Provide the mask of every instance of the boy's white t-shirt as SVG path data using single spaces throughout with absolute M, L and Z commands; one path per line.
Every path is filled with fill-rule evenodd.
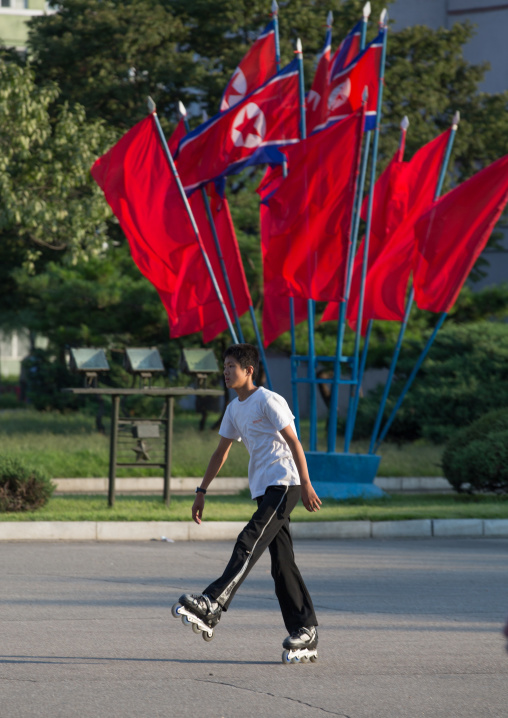
M 300 478 L 288 444 L 282 436 L 280 430 L 290 425 L 295 433 L 294 417 L 285 399 L 278 394 L 260 387 L 245 400 L 239 401 L 238 397 L 228 404 L 219 431 L 221 437 L 244 442 L 250 456 L 248 472 L 250 490 L 253 499 L 263 495 L 269 486 L 279 485 L 283 486 L 300 485 Z

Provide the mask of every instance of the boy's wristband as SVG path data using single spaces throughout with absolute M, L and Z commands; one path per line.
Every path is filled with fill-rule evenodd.
M 207 492 L 207 490 L 203 488 L 199 487 L 197 487 L 195 491 L 196 495 L 197 493 L 201 493 L 206 494 Z

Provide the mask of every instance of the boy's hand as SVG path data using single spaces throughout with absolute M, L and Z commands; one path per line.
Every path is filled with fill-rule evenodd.
M 192 517 L 194 521 L 198 524 L 200 524 L 202 520 L 203 510 L 204 509 L 205 497 L 203 493 L 199 491 L 196 495 L 192 508 Z
M 305 508 L 310 512 L 314 512 L 319 510 L 322 503 L 310 483 L 306 484 L 307 483 L 301 485 L 301 491 L 302 501 Z

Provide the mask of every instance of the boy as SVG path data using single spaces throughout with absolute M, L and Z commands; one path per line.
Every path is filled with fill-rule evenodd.
M 301 496 L 305 508 L 311 512 L 319 510 L 321 502 L 311 485 L 304 452 L 296 434 L 292 413 L 282 396 L 254 385 L 259 365 L 258 349 L 250 344 L 237 344 L 229 347 L 224 354 L 224 374 L 226 386 L 236 391 L 237 397 L 228 404 L 219 432 L 221 437 L 217 448 L 212 456 L 200 486 L 196 490 L 196 496 L 192 509 L 193 520 L 200 525 L 203 515 L 206 490 L 225 462 L 234 440 L 243 440 L 250 455 L 248 475 L 252 498 L 257 501 L 258 508 L 238 538 L 230 560 L 222 576 L 208 586 L 200 596 L 185 594 L 179 599 L 180 604 L 212 630 L 202 635 L 208 640 L 213 636 L 213 628 L 219 621 L 223 610 L 227 610 L 237 590 L 267 546 L 270 552 L 275 590 L 289 636 L 283 641 L 286 656 L 302 655 L 305 660 L 315 660 L 317 655 L 317 621 L 309 594 L 294 560 L 292 541 L 289 529 L 289 516 Z

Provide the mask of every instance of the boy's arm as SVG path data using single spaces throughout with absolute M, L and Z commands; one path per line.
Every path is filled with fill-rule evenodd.
M 301 487 L 302 501 L 306 509 L 311 512 L 319 510 L 322 502 L 317 495 L 312 486 L 309 476 L 307 464 L 303 448 L 298 438 L 289 424 L 288 426 L 281 430 L 280 433 L 288 444 L 292 454 L 300 477 Z
M 200 487 L 206 490 L 220 470 L 226 460 L 233 441 L 232 439 L 221 437 L 217 448 L 212 455 L 200 486 Z M 201 523 L 205 500 L 205 495 L 201 492 L 196 494 L 192 509 L 192 517 L 195 522 L 199 524 Z

